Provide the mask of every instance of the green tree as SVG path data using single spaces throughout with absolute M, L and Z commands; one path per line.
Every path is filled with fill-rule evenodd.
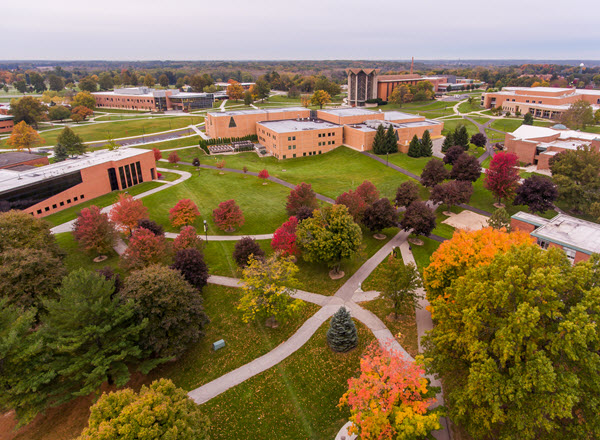
M 510 233 L 511 228 L 510 224 L 511 220 L 510 216 L 507 211 L 503 208 L 497 208 L 487 222 L 489 226 L 495 229 L 499 229 L 504 228 Z
M 316 90 L 313 94 L 310 99 L 312 105 L 317 105 L 322 109 L 324 104 L 325 105 L 331 102 L 331 96 L 324 90 Z
M 69 155 L 64 145 L 56 145 L 54 149 L 54 158 L 56 162 L 58 162 L 63 161 L 67 159 Z
M 387 130 L 385 135 L 386 153 L 397 153 L 398 151 L 398 147 L 397 143 L 398 141 L 396 133 L 393 126 L 392 127 L 391 123 Z
M 45 91 L 47 89 L 46 86 L 43 76 L 37 73 L 38 72 L 33 72 L 29 75 L 30 78 L 30 82 L 33 88 L 35 89 L 36 93 L 41 93 Z
M 348 259 L 353 257 L 361 246 L 362 236 L 360 227 L 356 224 L 344 205 L 334 205 L 324 207 L 314 212 L 314 216 L 299 223 L 296 234 L 298 245 L 302 252 L 302 257 L 309 262 L 325 262 L 331 267 L 335 273 L 339 272 L 342 259 Z
M 564 438 L 583 439 L 600 437 L 600 388 L 597 378 L 600 373 L 600 336 L 596 323 L 600 307 L 600 288 L 597 282 L 600 271 L 600 257 L 594 256 L 588 261 L 572 265 L 562 250 L 553 248 L 546 251 L 533 244 L 510 248 L 507 253 L 498 253 L 491 263 L 471 267 L 464 276 L 455 280 L 447 291 L 453 301 L 442 297 L 434 298 L 431 304 L 436 324 L 425 338 L 426 354 L 430 361 L 430 369 L 444 377 L 449 416 L 468 431 L 472 438 L 490 438 L 536 440 Z
M 269 82 L 263 78 L 259 78 L 255 83 L 252 89 L 252 94 L 256 95 L 259 99 L 263 100 L 269 97 L 271 88 Z
M 114 80 L 110 73 L 106 72 L 102 74 L 101 73 L 99 80 L 99 82 L 100 90 L 105 91 L 113 89 L 114 85 Z
M 407 153 L 409 157 L 421 157 L 422 153 L 422 149 L 421 142 L 418 138 L 417 135 L 414 135 L 409 145 L 408 153 Z
M 182 389 L 178 388 L 169 379 L 161 379 L 152 383 L 148 386 L 143 385 L 139 394 L 128 388 L 102 395 L 98 401 L 91 407 L 88 425 L 77 440 L 126 440 L 130 439 L 143 440 L 169 439 L 186 440 L 209 440 L 208 429 L 210 425 L 208 419 L 202 413 L 202 408 L 195 403 Z
M 164 88 L 167 88 L 169 85 L 169 79 L 166 74 L 161 74 L 159 77 L 158 81 L 160 86 Z
M 401 259 L 394 256 L 390 255 L 383 267 L 380 279 L 381 290 L 382 296 L 392 302 L 395 315 L 397 319 L 402 315 L 409 316 L 413 315 L 416 308 L 419 308 L 419 295 L 417 291 L 423 285 L 418 271 L 415 265 L 411 263 L 405 265 Z
M 421 156 L 426 157 L 431 157 L 433 154 L 433 142 L 432 142 L 429 130 L 425 130 L 422 137 L 421 142 L 421 146 L 422 152 Z
M 36 98 L 31 96 L 26 96 L 22 98 L 10 100 L 10 112 L 14 117 L 14 123 L 16 124 L 23 121 L 37 129 L 38 125 L 37 123 L 46 119 L 47 107 Z
M 65 106 L 59 105 L 55 105 L 57 106 L 52 106 L 48 111 L 48 115 L 50 120 L 58 120 L 62 121 L 63 119 L 67 119 L 71 116 L 71 111 L 67 108 Z
M 61 132 L 57 138 L 57 146 L 64 147 L 65 151 L 71 156 L 79 155 L 85 153 L 86 147 L 82 140 L 78 135 L 74 133 L 72 129 L 66 126 Z
M 384 130 L 383 124 L 380 124 L 377 129 L 374 139 L 372 149 L 375 154 L 385 154 L 386 150 L 387 150 L 385 128 Z
M 466 152 L 469 148 L 469 137 L 468 132 L 466 126 L 465 126 L 461 124 L 456 129 L 454 135 L 454 144 L 462 146 Z
M 151 74 L 147 73 L 144 78 L 144 85 L 147 87 L 152 87 L 155 85 L 156 81 L 154 77 Z
M 530 112 L 526 112 L 524 116 L 523 125 L 533 125 L 534 120 L 533 116 Z
M 445 153 L 449 150 L 448 149 L 454 146 L 454 133 L 455 132 L 452 131 L 448 132 L 444 140 L 441 149 L 441 151 Z
M 595 121 L 593 111 L 591 104 L 583 100 L 579 100 L 571 105 L 561 116 L 561 122 L 568 127 L 574 129 L 580 128 L 585 129 L 587 125 L 593 125 Z
M 46 250 L 54 256 L 61 256 L 61 252 L 55 240 L 55 236 L 51 234 L 48 223 L 42 219 L 36 218 L 23 211 L 12 210 L 0 214 L 0 231 L 2 231 L 2 240 L 0 240 L 0 252 L 4 252 L 9 249 L 27 249 Z
M 329 347 L 334 351 L 343 353 L 349 351 L 358 345 L 358 339 L 357 330 L 349 312 L 343 305 L 335 312 L 330 321 L 330 327 L 327 332 L 326 336 Z
M 244 94 L 244 104 L 248 106 L 253 103 L 252 94 L 250 91 L 246 91 Z
M 92 94 L 86 91 L 77 93 L 73 99 L 71 103 L 71 107 L 74 108 L 81 106 L 86 107 L 92 110 L 94 110 L 96 106 L 95 100 Z
M 78 84 L 79 89 L 83 92 L 96 92 L 97 90 L 97 83 L 92 77 L 88 76 L 80 80 Z
M 63 78 L 53 74 L 50 74 L 48 78 L 49 86 L 50 90 L 58 92 L 62 91 L 64 89 L 65 85 Z

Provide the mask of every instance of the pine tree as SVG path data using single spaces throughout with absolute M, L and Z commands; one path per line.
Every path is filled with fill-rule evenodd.
M 461 126 L 458 126 L 454 134 L 454 144 L 462 146 L 466 152 L 469 148 L 469 137 L 468 132 L 465 126 L 463 125 L 459 125 Z
M 448 151 L 448 149 L 454 145 L 454 132 L 450 131 L 446 136 L 441 149 L 444 153 Z
M 398 151 L 397 140 L 396 133 L 392 125 L 390 124 L 386 133 L 386 148 L 387 146 L 386 152 L 391 154 L 392 153 L 397 153 Z
M 332 350 L 339 352 L 346 352 L 356 347 L 358 343 L 357 331 L 354 323 L 351 318 L 350 314 L 346 308 L 342 306 L 333 316 L 330 322 L 330 327 L 327 332 L 327 341 Z
M 526 114 L 525 112 L 524 118 L 523 125 L 533 125 L 533 116 L 531 113 L 527 112 Z
M 384 128 L 382 124 L 380 124 L 377 129 L 376 135 L 375 135 L 373 143 L 373 152 L 376 154 L 385 154 L 386 150 L 386 141 L 385 132 Z
M 66 152 L 70 155 L 73 156 L 81 154 L 85 152 L 86 148 L 81 138 L 70 129 L 69 127 L 65 127 L 58 136 L 57 141 L 57 146 L 61 146 L 65 148 Z
M 410 143 L 408 151 L 408 156 L 413 157 L 420 157 L 421 155 L 421 142 L 418 138 L 417 135 L 414 135 Z
M 425 157 L 431 157 L 433 154 L 433 145 L 430 134 L 429 130 L 425 130 L 423 134 L 423 136 L 421 140 L 422 152 L 422 156 Z
M 68 154 L 67 150 L 64 145 L 60 144 L 58 144 L 54 149 L 54 153 L 55 161 L 58 162 L 63 161 L 68 158 Z

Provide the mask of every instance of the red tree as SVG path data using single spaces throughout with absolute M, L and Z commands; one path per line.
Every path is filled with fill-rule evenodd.
M 347 192 L 343 193 L 337 197 L 335 203 L 343 205 L 347 207 L 349 212 L 352 216 L 355 222 L 360 222 L 364 213 L 368 206 L 360 195 L 356 191 L 350 190 Z
M 169 211 L 170 215 L 170 221 L 173 227 L 175 228 L 191 224 L 201 215 L 196 205 L 192 200 L 188 199 L 182 199 L 177 202 L 177 204 Z
M 174 164 L 180 161 L 180 159 L 177 153 L 177 152 L 174 151 L 170 153 L 168 157 L 168 161 L 169 163 Z
M 121 193 L 116 204 L 114 204 L 110 212 L 110 219 L 117 224 L 122 231 L 127 231 L 131 237 L 132 232 L 137 226 L 139 221 L 148 217 L 148 211 L 140 199 L 134 199 L 131 195 L 127 194 Z
M 173 242 L 173 252 L 176 253 L 180 250 L 191 248 L 198 249 L 200 252 L 203 248 L 203 242 L 197 234 L 196 229 L 192 226 L 186 226 L 181 229 L 179 234 Z
M 318 208 L 318 204 L 315 193 L 312 189 L 311 185 L 303 182 L 295 187 L 288 196 L 287 201 L 286 208 L 288 215 L 292 216 L 297 214 L 299 209 L 302 207 L 307 207 L 313 209 L 313 210 Z
M 142 268 L 151 264 L 163 262 L 166 256 L 167 250 L 165 236 L 157 236 L 149 230 L 144 228 L 137 228 L 134 232 L 129 241 L 129 245 L 126 251 L 121 255 L 121 261 L 124 268 L 129 270 Z
M 162 157 L 162 153 L 159 149 L 155 148 L 153 148 L 153 150 L 155 161 L 157 161 L 161 159 Z
M 242 211 L 233 199 L 220 203 L 217 209 L 213 210 L 213 218 L 216 225 L 222 230 L 228 232 L 234 231 L 236 227 L 239 227 L 243 225 L 245 221 Z
M 117 235 L 114 225 L 109 219 L 107 214 L 101 213 L 99 208 L 95 206 L 91 206 L 88 208 L 83 208 L 79 214 L 75 223 L 73 231 L 73 235 L 83 250 L 89 253 L 103 253 L 109 251 L 114 245 Z
M 379 192 L 375 186 L 369 181 L 365 181 L 357 187 L 356 192 L 361 197 L 367 205 L 371 205 L 379 199 Z
M 265 180 L 269 178 L 269 174 L 267 170 L 265 169 L 264 169 L 260 171 L 258 175 L 259 178 Z
M 485 174 L 484 183 L 485 188 L 492 192 L 498 200 L 499 203 L 510 198 L 514 195 L 520 179 L 519 172 L 517 168 L 518 162 L 517 154 L 504 152 L 499 152 L 493 156 L 490 165 Z
M 271 244 L 273 250 L 278 251 L 283 255 L 299 255 L 299 250 L 296 244 L 296 230 L 298 223 L 296 216 L 291 216 L 288 221 L 284 223 L 275 232 Z

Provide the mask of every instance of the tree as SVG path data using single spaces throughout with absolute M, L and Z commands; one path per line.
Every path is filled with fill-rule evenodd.
M 395 209 L 387 198 L 381 198 L 365 209 L 362 221 L 365 226 L 371 231 L 377 233 L 386 228 L 397 226 L 398 220 L 398 214 Z
M 258 177 L 264 181 L 262 182 L 267 182 L 265 181 L 269 178 L 269 174 L 267 170 L 265 168 L 258 173 Z
M 445 167 L 442 161 L 435 159 L 431 159 L 424 167 L 420 177 L 420 181 L 422 185 L 426 187 L 431 188 L 441 183 L 450 177 L 450 173 Z
M 538 212 L 542 213 L 553 208 L 554 202 L 558 197 L 558 190 L 551 178 L 535 174 L 524 180 L 522 184 L 516 189 L 516 196 L 514 201 L 514 205 L 527 205 L 530 211 L 534 213 Z
M 343 353 L 350 351 L 358 345 L 358 341 L 357 330 L 349 312 L 343 305 L 335 312 L 330 321 L 330 327 L 327 332 L 326 336 L 328 345 L 333 351 Z
M 76 94 L 71 103 L 71 107 L 74 108 L 80 106 L 86 107 L 91 110 L 94 110 L 96 106 L 94 97 L 88 92 L 83 91 Z
M 127 231 L 130 237 L 140 220 L 148 217 L 148 209 L 143 204 L 142 200 L 133 198 L 131 195 L 124 193 L 120 193 L 118 197 L 117 203 L 114 204 L 109 214 L 110 219 L 123 231 Z
M 385 129 L 382 123 L 377 128 L 373 143 L 372 149 L 375 154 L 385 154 L 387 150 L 386 137 Z
M 13 86 L 21 93 L 26 93 L 27 89 L 27 84 L 25 80 L 18 80 L 13 82 Z
M 583 439 L 600 436 L 600 426 L 597 416 L 600 406 L 600 399 L 594 391 L 598 388 L 597 379 L 600 369 L 598 354 L 600 346 L 599 330 L 595 324 L 600 306 L 600 289 L 597 284 L 600 261 L 597 255 L 586 261 L 573 266 L 561 249 L 544 250 L 533 243 L 509 248 L 506 253 L 497 253 L 490 263 L 470 266 L 465 275 L 454 282 L 448 291 L 452 301 L 436 297 L 432 302 L 436 324 L 425 340 L 426 354 L 431 360 L 431 369 L 445 378 L 445 393 L 450 417 L 466 429 L 472 438 L 545 439 L 570 438 Z
M 61 121 L 70 117 L 71 113 L 69 109 L 64 106 L 60 105 L 55 105 L 57 106 L 52 106 L 48 111 L 48 116 L 50 120 L 59 120 Z
M 152 87 L 155 85 L 156 81 L 154 77 L 151 74 L 147 73 L 144 77 L 144 86 L 148 87 Z
M 561 118 L 561 122 L 568 127 L 574 129 L 580 128 L 585 129 L 587 125 L 593 125 L 595 121 L 594 120 L 593 108 L 591 104 L 584 100 L 580 100 L 570 105 L 569 109 L 562 113 Z
M 57 145 L 64 149 L 69 156 L 74 156 L 79 155 L 85 153 L 86 147 L 81 138 L 81 137 L 74 133 L 72 129 L 68 127 L 64 127 L 61 131 L 57 138 Z
M 202 251 L 204 247 L 204 244 L 202 240 L 198 235 L 196 229 L 192 226 L 184 226 L 173 242 L 172 248 L 173 252 L 177 253 L 180 250 L 192 248 L 197 250 Z
M 315 193 L 312 189 L 311 184 L 302 182 L 293 189 L 290 192 L 287 198 L 286 210 L 289 216 L 296 215 L 301 207 L 307 207 L 311 209 L 311 211 L 318 208 L 318 204 Z
M 496 229 L 504 228 L 507 232 L 511 232 L 511 220 L 510 216 L 507 211 L 503 208 L 497 208 L 487 222 L 489 227 Z
M 50 231 L 48 223 L 42 219 L 34 217 L 23 211 L 11 210 L 7 212 L 0 213 L 0 231 L 2 231 L 2 238 L 0 241 L 0 253 L 10 249 L 24 249 L 45 250 L 58 257 L 62 254 L 56 242 L 55 237 Z
M 419 188 L 418 184 L 412 181 L 406 181 L 401 184 L 398 188 L 396 194 L 395 201 L 395 205 L 399 207 L 408 207 L 412 203 L 420 199 L 419 192 Z
M 237 81 L 232 83 L 227 87 L 227 94 L 229 99 L 234 100 L 236 101 L 241 99 L 244 95 L 244 90 L 241 84 L 240 85 Z
M 422 285 L 421 277 L 416 267 L 412 262 L 405 266 L 401 259 L 394 256 L 390 255 L 383 266 L 380 278 L 382 296 L 392 302 L 396 319 L 401 315 L 413 316 L 415 309 L 420 308 L 419 303 L 420 296 L 417 291 Z
M 202 254 L 199 250 L 192 248 L 180 250 L 175 254 L 174 263 L 171 268 L 179 271 L 188 283 L 200 291 L 207 283 L 209 275 L 209 271 Z
M 442 203 L 447 205 L 447 211 L 450 211 L 452 206 L 464 203 L 468 203 L 473 193 L 473 188 L 471 182 L 467 181 L 449 181 L 436 186 L 431 190 L 430 200 L 436 203 Z
M 167 160 L 168 160 L 169 163 L 174 164 L 178 163 L 180 160 L 180 158 L 176 151 L 172 151 L 169 155 Z
M 487 143 L 487 139 L 485 135 L 481 133 L 476 133 L 471 137 L 470 142 L 471 143 L 478 147 L 483 148 Z
M 110 90 L 114 88 L 114 80 L 112 76 L 108 73 L 104 72 L 106 73 L 101 74 L 99 80 L 99 82 L 100 90 L 105 91 Z
M 296 230 L 299 222 L 295 216 L 291 216 L 288 221 L 282 224 L 275 232 L 272 239 L 271 244 L 272 249 L 282 255 L 289 255 L 298 256 L 300 253 L 296 243 Z
M 175 228 L 179 228 L 183 226 L 191 225 L 200 215 L 197 205 L 190 199 L 180 199 L 177 203 L 169 212 L 170 214 L 169 218 L 172 226 Z
M 386 147 L 386 153 L 390 153 L 390 154 L 399 152 L 398 151 L 398 144 L 397 146 L 398 139 L 395 131 L 393 125 L 390 124 L 386 132 L 385 139 Z
M 54 149 L 54 158 L 55 162 L 59 162 L 63 161 L 67 159 L 69 155 L 66 149 L 63 145 L 56 145 Z
M 410 95 L 410 90 L 408 86 L 404 85 L 400 85 L 395 87 L 389 97 L 389 102 L 397 105 L 401 107 L 403 103 L 407 102 L 405 99 L 407 95 Z
M 421 140 L 421 156 L 424 157 L 431 157 L 433 154 L 433 142 L 432 142 L 429 130 L 425 130 L 423 134 L 423 136 Z
M 88 425 L 77 440 L 103 440 L 107 439 L 122 440 L 128 438 L 144 440 L 175 438 L 179 440 L 209 440 L 209 421 L 202 413 L 201 408 L 180 388 L 175 387 L 172 381 L 164 378 L 153 382 L 149 386 L 143 385 L 139 393 L 135 393 L 132 389 L 128 388 L 109 393 L 104 393 L 96 403 L 91 407 Z
M 422 147 L 421 142 L 418 138 L 417 135 L 414 135 L 409 145 L 408 153 L 407 153 L 409 157 L 414 157 L 414 158 L 423 156 L 422 155 Z
M 350 190 L 337 197 L 335 203 L 346 206 L 349 212 L 352 216 L 354 221 L 358 223 L 361 221 L 365 210 L 368 206 L 362 197 L 355 191 Z
M 474 182 L 478 180 L 481 175 L 481 166 L 478 161 L 477 158 L 468 154 L 464 153 L 456 159 L 453 165 L 450 175 L 452 179 Z
M 87 107 L 83 106 L 79 105 L 81 106 L 74 107 L 71 113 L 71 117 L 74 121 L 79 122 L 86 119 L 88 116 L 92 116 L 94 112 L 90 109 Z M 75 118 L 76 115 L 80 116 L 80 118 Z
M 367 205 L 371 205 L 379 199 L 379 192 L 373 183 L 367 180 L 365 180 L 356 188 L 356 192 L 364 201 Z
M 461 146 L 457 145 L 456 145 L 449 148 L 444 156 L 443 161 L 445 164 L 449 164 L 453 165 L 461 155 L 465 154 L 464 150 Z
M 247 266 L 251 258 L 262 260 L 265 258 L 265 253 L 255 239 L 250 237 L 243 237 L 236 242 L 233 253 L 233 259 L 237 262 L 238 267 L 243 268 Z
M 26 149 L 31 153 L 31 148 L 34 148 L 42 144 L 44 141 L 40 136 L 37 131 L 28 125 L 25 121 L 21 121 L 13 127 L 12 133 L 6 143 L 19 151 Z
M 570 150 L 559 153 L 550 160 L 550 166 L 554 182 L 557 186 L 559 193 L 559 199 L 572 208 L 584 212 L 589 212 L 591 205 L 600 201 L 600 154 L 594 151 L 591 147 L 586 146 L 582 146 L 574 150 Z
M 312 105 L 317 105 L 322 109 L 324 104 L 325 105 L 331 102 L 331 96 L 326 91 L 322 90 L 316 90 L 313 94 L 310 99 Z
M 90 254 L 102 254 L 110 251 L 113 247 L 117 238 L 117 232 L 114 225 L 110 220 L 106 213 L 101 213 L 98 207 L 93 205 L 88 208 L 83 208 L 79 213 L 73 228 L 73 236 L 83 250 Z
M 42 309 L 42 300 L 55 296 L 56 290 L 60 285 L 62 278 L 66 273 L 63 263 L 59 257 L 44 249 L 18 248 L 10 248 L 0 253 L 0 298 L 5 298 L 9 304 L 27 309 L 34 308 L 38 310 Z
M 161 159 L 162 157 L 162 152 L 157 148 L 153 148 L 152 150 L 153 152 L 155 161 L 157 161 Z
M 245 91 L 244 96 L 244 104 L 248 106 L 253 103 L 253 99 L 252 94 L 250 91 Z
M 305 206 L 303 206 L 299 208 L 297 212 L 296 217 L 298 219 L 298 223 L 308 218 L 312 218 L 314 214 L 314 210 L 312 208 Z
M 348 390 L 341 398 L 338 407 L 349 406 L 351 426 L 349 433 L 360 435 L 361 440 L 395 439 L 402 440 L 429 438 L 431 431 L 440 429 L 439 414 L 428 409 L 435 401 L 435 389 L 430 388 L 422 365 L 403 358 L 399 351 L 384 347 L 375 342 L 368 347 L 360 362 L 360 374 L 358 378 L 351 378 L 348 382 Z
M 144 228 L 148 230 L 157 236 L 164 236 L 164 228 L 160 225 L 149 219 L 145 218 L 140 220 L 139 219 L 137 227 L 140 228 Z
M 499 204 L 503 200 L 507 200 L 514 196 L 515 191 L 519 184 L 520 178 L 518 167 L 518 158 L 515 153 L 500 152 L 495 154 L 492 158 L 488 169 L 486 169 L 484 181 L 484 187 L 494 194 Z
M 466 126 L 465 126 L 461 124 L 456 129 L 454 133 L 454 144 L 462 146 L 466 152 L 469 148 L 469 137 L 468 132 Z
M 167 244 L 164 236 L 157 236 L 151 231 L 144 228 L 138 228 L 133 233 L 129 241 L 129 245 L 125 251 L 121 256 L 121 262 L 124 268 L 129 270 L 142 268 L 154 264 L 164 262 L 167 255 Z
M 496 254 L 506 252 L 513 246 L 529 243 L 533 241 L 527 232 L 519 231 L 509 233 L 498 229 L 486 228 L 476 231 L 469 232 L 461 230 L 457 230 L 451 239 L 443 242 L 430 258 L 430 265 L 424 269 L 424 283 L 429 301 L 439 296 L 443 296 L 451 285 L 453 281 L 465 274 L 470 267 L 474 267 L 484 264 L 489 264 Z
M 259 78 L 252 87 L 252 95 L 256 95 L 258 99 L 264 100 L 264 99 L 269 97 L 271 88 L 269 82 L 262 78 Z
M 247 267 L 243 268 L 242 285 L 243 295 L 237 308 L 243 313 L 242 318 L 243 322 L 249 322 L 254 319 L 267 319 L 267 325 L 276 326 L 277 321 L 294 314 L 302 307 L 302 301 L 290 298 L 293 291 L 290 287 L 296 283 L 295 275 L 299 270 L 292 260 L 291 256 L 284 257 L 271 254 L 267 259 L 249 258 Z
M 237 227 L 241 227 L 245 221 L 243 214 L 239 206 L 234 202 L 236 201 L 232 199 L 220 203 L 217 209 L 213 210 L 213 219 L 216 225 L 222 230 L 226 232 L 233 232 Z
M 428 208 L 424 202 L 419 201 L 415 201 L 408 206 L 400 223 L 401 228 L 406 231 L 411 231 L 416 235 L 421 235 L 428 236 L 436 226 L 436 216 L 434 212 Z
M 168 359 L 181 356 L 188 346 L 199 341 L 203 334 L 203 329 L 208 322 L 202 303 L 200 292 L 190 285 L 179 271 L 160 265 L 152 265 L 141 270 L 135 271 L 126 279 L 120 294 L 124 300 L 133 299 L 135 306 L 135 314 L 138 320 L 148 319 L 148 325 L 144 330 L 140 340 L 142 348 L 151 351 L 156 358 Z
M 450 130 L 446 136 L 443 142 L 441 149 L 442 152 L 445 153 L 453 146 L 455 145 L 454 142 L 454 132 Z
M 36 93 L 41 93 L 47 89 L 45 83 L 43 76 L 41 75 L 36 72 L 32 72 L 29 74 L 30 78 L 30 82 L 33 88 L 35 89 Z
M 353 257 L 361 245 L 362 235 L 360 228 L 353 220 L 346 207 L 342 205 L 324 206 L 319 210 L 315 211 L 314 217 L 303 220 L 298 226 L 296 234 L 299 247 L 305 260 L 309 262 L 324 262 L 333 268 L 334 273 L 338 273 L 342 259 L 347 259 Z
M 80 80 L 78 84 L 78 88 L 84 92 L 90 93 L 91 92 L 96 92 L 97 90 L 97 83 L 93 78 L 88 76 Z
M 139 346 L 140 335 L 148 323 L 145 319 L 136 320 L 134 314 L 134 303 L 130 301 L 122 301 L 118 296 L 114 296 L 114 283 L 97 273 L 83 269 L 79 269 L 66 276 L 58 292 L 59 299 L 44 302 L 47 311 L 41 331 L 54 356 L 51 365 L 60 378 L 54 385 L 57 389 L 55 393 L 65 400 L 94 392 L 104 381 L 121 386 L 128 382 L 130 376 L 128 365 L 144 358 L 146 354 Z
M 526 112 L 524 116 L 523 125 L 533 125 L 534 119 L 533 121 L 533 116 L 530 112 Z
M 166 74 L 161 74 L 158 79 L 158 82 L 160 86 L 164 88 L 168 88 L 169 84 L 169 79 Z

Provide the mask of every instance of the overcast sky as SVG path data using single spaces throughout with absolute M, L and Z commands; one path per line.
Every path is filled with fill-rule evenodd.
M 600 0 L 582 0 L 535 2 L 528 0 L 456 0 L 452 1 L 430 0 L 238 0 L 218 1 L 196 0 L 106 0 L 102 1 L 70 0 L 2 0 L 0 10 L 0 21 L 3 37 L 0 59 L 47 59 L 62 60 L 85 59 L 132 60 L 349 59 L 450 59 L 489 58 L 530 59 L 600 59 Z

